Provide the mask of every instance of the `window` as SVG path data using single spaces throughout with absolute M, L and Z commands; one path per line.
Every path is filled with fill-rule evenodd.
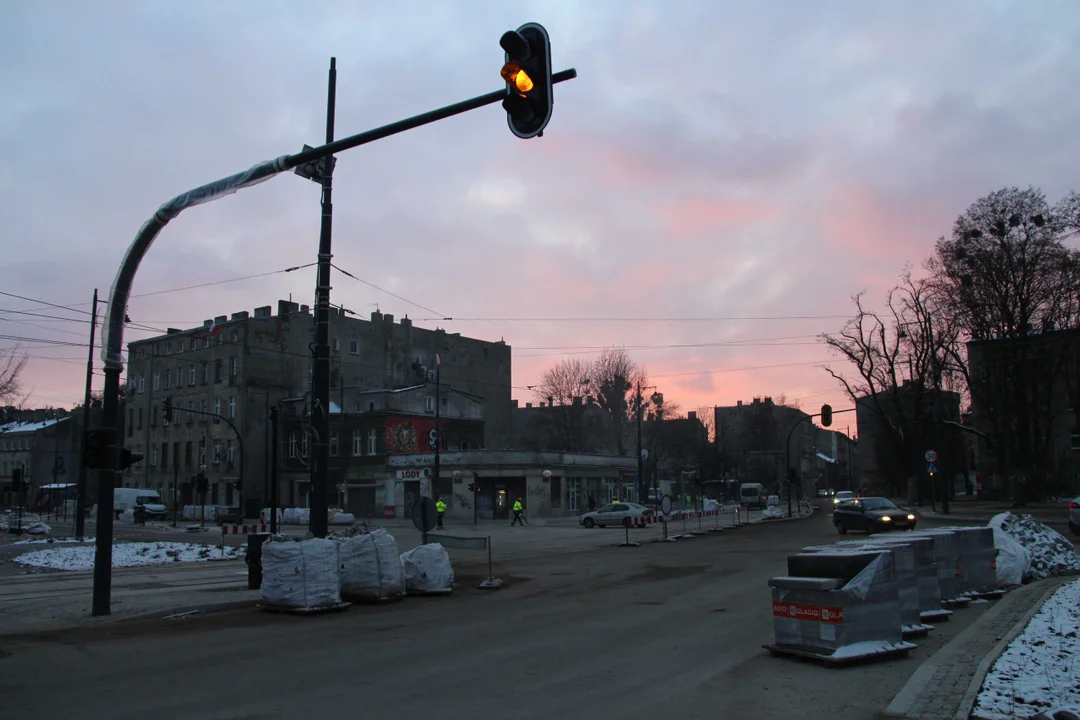
M 179 424 L 181 420 L 181 414 L 182 412 L 179 403 L 174 405 L 173 412 L 173 416 L 171 422 L 175 424 Z
M 226 458 L 228 463 L 233 463 L 235 459 L 235 453 L 234 440 L 230 439 L 226 442 L 227 451 L 226 449 L 227 454 Z
M 231 333 L 231 342 L 235 343 L 236 342 L 237 342 L 239 337 L 238 332 L 237 330 L 233 330 Z
M 206 438 L 199 439 L 199 445 L 198 458 L 200 466 L 205 466 L 206 462 Z
M 426 396 L 425 401 L 425 410 L 429 412 L 434 411 L 435 407 L 435 400 L 433 396 Z
M 132 437 L 134 430 L 134 409 L 129 407 L 128 412 L 127 433 L 128 437 Z M 20 439 L 18 442 L 18 449 L 22 450 L 22 442 Z
M 195 405 L 194 401 L 188 401 L 188 410 L 186 419 L 189 424 L 194 421 L 194 413 L 191 411 L 195 409 Z
M 157 466 L 157 450 L 152 448 L 150 455 L 150 464 L 153 468 Z
M 149 423 L 151 427 L 156 427 L 157 423 L 158 415 L 158 405 L 154 403 L 151 407 L 150 413 Z
M 196 366 L 194 363 L 189 366 L 189 377 L 188 384 L 193 387 L 196 383 Z
M 158 391 L 160 388 L 160 373 L 156 370 L 153 375 L 152 388 L 153 391 Z
M 222 445 L 221 440 L 215 438 L 213 448 L 213 463 L 217 464 L 221 461 L 222 457 Z
M 162 469 L 166 469 L 168 466 L 168 442 L 161 442 L 161 465 Z
M 309 446 L 309 439 L 307 433 L 303 433 L 301 437 L 300 450 L 301 456 L 306 458 L 308 456 Z
M 164 375 L 165 383 L 164 387 L 167 389 L 171 388 L 172 384 L 171 382 L 172 376 L 171 370 L 166 370 Z
M 1074 429 L 1070 431 L 1070 449 L 1074 451 L 1080 451 L 1080 429 Z
M 220 417 L 222 410 L 222 404 L 220 398 L 215 398 L 214 405 L 214 414 Z
M 353 431 L 352 450 L 352 456 L 359 456 L 363 454 L 363 446 L 362 442 L 363 438 L 361 430 L 357 429 Z
M 143 408 L 139 407 L 136 411 L 136 427 L 141 430 L 143 426 Z
M 230 385 L 234 385 L 236 382 L 238 374 L 238 358 L 234 356 L 230 358 L 229 383 Z
M 170 343 L 166 343 L 164 347 L 164 354 L 169 356 L 172 352 L 172 344 Z
M 183 370 L 182 366 L 177 368 L 176 376 L 176 387 L 183 387 Z
M 340 353 L 340 339 L 334 336 L 332 344 L 333 353 L 336 354 Z
M 223 362 L 221 359 L 216 359 L 214 366 L 214 382 L 218 383 L 222 382 Z
M 201 399 L 200 406 L 201 412 L 205 414 L 208 413 L 208 401 L 205 399 Z
M 173 454 L 172 454 L 174 466 L 179 467 L 180 457 L 180 442 L 174 442 L 173 445 Z
M 377 451 L 377 431 L 374 429 L 369 429 L 367 437 L 367 455 L 375 455 Z
M 229 419 L 236 419 L 236 397 L 230 397 L 228 403 L 228 415 Z
M 205 385 L 209 383 L 209 377 L 210 367 L 208 362 L 204 362 L 202 366 L 203 371 L 202 384 Z
M 138 377 L 138 392 L 143 394 L 145 387 L 145 379 L 144 374 L 140 373 Z
M 309 364 L 308 373 L 309 378 L 312 378 L 313 374 L 313 366 Z
M 186 441 L 184 454 L 185 460 L 185 466 L 190 467 L 192 463 L 193 455 L 193 444 L 191 440 Z
M 338 456 L 338 432 L 335 430 L 331 430 L 329 437 L 329 452 L 331 456 Z
M 297 458 L 297 438 L 296 433 L 290 432 L 289 436 L 288 449 L 288 457 L 293 458 Z
M 178 342 L 177 352 L 179 353 L 183 353 L 185 349 L 185 341 L 182 340 Z
M 352 354 L 359 354 L 359 341 L 355 339 L 351 339 L 349 343 L 349 352 Z

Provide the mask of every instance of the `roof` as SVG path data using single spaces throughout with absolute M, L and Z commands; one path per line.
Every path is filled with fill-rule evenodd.
M 36 422 L 11 422 L 0 425 L 0 433 L 33 433 L 66 420 L 70 419 L 70 417 L 64 417 L 60 418 Z

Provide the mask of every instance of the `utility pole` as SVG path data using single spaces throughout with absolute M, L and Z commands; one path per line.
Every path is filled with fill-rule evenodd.
M 80 456 L 81 456 L 90 421 L 90 406 L 92 390 L 93 362 L 96 329 L 98 293 L 96 288 L 93 294 L 88 358 L 85 381 L 84 400 L 82 419 L 82 436 L 80 440 Z M 75 537 L 84 537 L 85 531 L 86 497 L 87 489 L 87 467 L 80 457 L 76 494 Z
M 436 395 L 435 402 L 434 459 L 433 464 L 432 495 L 433 499 L 440 497 L 441 490 L 440 475 L 440 449 L 442 436 L 441 419 L 441 388 L 440 384 L 441 374 L 441 355 L 437 352 L 435 356 L 436 367 L 435 372 Z
M 172 527 L 177 527 L 177 512 L 178 508 L 177 497 L 178 482 L 179 462 L 179 442 L 173 443 L 173 471 L 172 496 L 173 510 Z
M 642 452 L 642 389 L 640 379 L 637 384 L 636 405 L 637 403 L 637 416 L 636 420 L 637 430 L 637 452 L 638 474 L 639 501 L 648 500 L 648 487 L 645 481 L 644 472 L 644 458 Z
M 278 496 L 278 421 L 278 406 L 270 407 L 270 461 L 269 465 L 270 499 L 270 526 L 271 534 L 277 534 L 278 530 L 277 516 Z
M 311 475 L 310 516 L 310 531 L 314 537 L 326 537 L 328 530 L 328 493 L 330 378 L 329 316 L 330 310 L 330 276 L 332 253 L 332 179 L 334 160 L 332 154 L 322 159 L 322 167 L 319 173 L 322 187 L 321 207 L 322 211 L 318 257 L 318 275 L 315 300 L 315 321 L 316 331 L 312 383 L 312 425 L 315 432 Z M 326 129 L 326 144 L 333 143 L 336 96 L 336 58 L 331 58 L 329 72 Z

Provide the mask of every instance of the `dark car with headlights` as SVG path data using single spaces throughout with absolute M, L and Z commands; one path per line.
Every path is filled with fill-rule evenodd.
M 833 522 L 840 535 L 852 530 L 870 533 L 894 530 L 913 530 L 916 526 L 916 518 L 914 514 L 898 506 L 886 497 L 865 497 L 841 502 L 833 511 Z

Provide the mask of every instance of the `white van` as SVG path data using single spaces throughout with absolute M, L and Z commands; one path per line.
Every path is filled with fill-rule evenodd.
M 744 483 L 740 485 L 740 504 L 749 508 L 765 509 L 767 505 L 767 493 L 763 484 L 759 483 Z
M 113 507 L 114 513 L 117 517 L 125 510 L 141 506 L 149 517 L 161 519 L 166 517 L 167 509 L 157 491 L 144 489 L 130 488 L 114 488 L 114 503 Z

